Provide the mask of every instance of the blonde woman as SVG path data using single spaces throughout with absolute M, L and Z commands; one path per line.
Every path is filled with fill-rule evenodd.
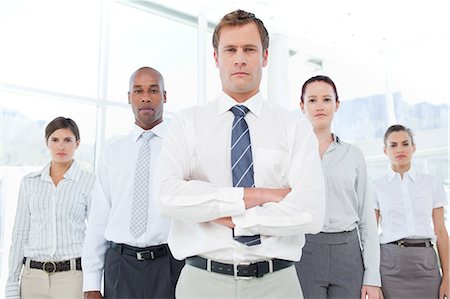
M 384 153 L 389 157 L 391 164 L 391 169 L 389 173 L 374 181 L 375 192 L 375 209 L 381 230 L 380 238 L 381 248 L 381 273 L 382 287 L 385 298 L 449 298 L 449 240 L 444 221 L 444 207 L 447 203 L 447 198 L 442 183 L 432 176 L 415 171 L 411 164 L 412 156 L 416 148 L 411 130 L 401 125 L 394 125 L 388 128 L 384 136 Z M 436 253 L 433 246 L 437 247 L 441 264 L 442 278 L 439 269 Z

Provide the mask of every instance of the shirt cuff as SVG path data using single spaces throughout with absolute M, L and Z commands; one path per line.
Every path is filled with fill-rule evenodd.
M 245 214 L 241 215 L 232 216 L 232 222 L 235 224 L 234 233 L 237 236 L 250 236 L 258 234 L 257 227 L 255 224 L 259 222 L 257 221 L 258 217 L 258 214 L 257 216 L 256 209 L 258 207 L 254 207 L 246 210 Z
M 370 273 L 370 271 L 365 271 L 364 273 L 363 280 L 363 284 L 366 285 L 381 287 L 381 281 L 380 274 L 378 273 Z
M 20 299 L 20 286 L 19 282 L 15 283 L 7 283 L 5 287 L 5 298 L 8 299 Z
M 241 215 L 246 212 L 245 207 L 245 203 L 243 199 L 244 195 L 244 188 L 228 187 L 219 187 L 219 198 L 224 199 L 228 199 L 224 201 L 232 204 L 233 205 L 227 204 L 219 207 L 221 215 Z
M 102 275 L 102 273 L 87 273 L 83 271 L 83 292 L 92 291 L 100 291 L 101 289 Z

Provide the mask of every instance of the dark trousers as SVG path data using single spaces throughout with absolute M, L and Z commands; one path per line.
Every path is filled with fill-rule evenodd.
M 106 252 L 105 261 L 104 286 L 106 299 L 121 298 L 125 299 L 140 298 L 175 298 L 175 287 L 180 273 L 184 263 L 173 258 L 169 250 L 169 254 L 152 260 L 146 260 L 140 261 L 135 257 L 119 253 L 110 247 Z
M 324 299 L 329 298 L 338 299 L 360 299 L 364 269 L 357 231 L 356 229 L 350 232 L 334 233 L 321 233 L 313 235 L 306 235 L 306 243 L 303 249 L 301 261 L 295 264 L 305 299 Z

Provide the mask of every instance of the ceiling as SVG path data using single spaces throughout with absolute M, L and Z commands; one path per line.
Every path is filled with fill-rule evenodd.
M 382 53 L 407 49 L 416 45 L 431 42 L 442 42 L 442 46 L 449 47 L 450 39 L 450 26 L 447 15 L 450 10 L 450 2 L 443 0 L 412 1 L 400 0 L 379 0 L 375 1 L 361 0 L 329 0 L 317 1 L 295 0 L 231 0 L 227 1 L 207 0 L 170 0 L 158 1 L 154 0 L 158 4 L 195 16 L 203 13 L 210 22 L 218 22 L 223 15 L 238 8 L 253 12 L 263 21 L 271 34 L 280 33 L 288 36 L 290 50 L 318 60 L 331 59 L 337 55 L 353 56 L 356 60 L 363 52 L 365 61 L 371 55 L 375 57 Z

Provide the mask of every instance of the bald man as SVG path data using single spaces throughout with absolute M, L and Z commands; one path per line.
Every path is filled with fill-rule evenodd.
M 128 101 L 134 114 L 135 122 L 129 134 L 116 138 L 106 145 L 100 157 L 98 168 L 98 178 L 94 193 L 82 258 L 83 276 L 83 289 L 85 298 L 102 298 L 101 289 L 102 274 L 104 270 L 104 298 L 174 298 L 175 285 L 182 267 L 184 263 L 174 259 L 167 245 L 169 226 L 169 220 L 160 216 L 156 210 L 153 183 L 156 175 L 153 170 L 157 160 L 166 126 L 163 120 L 163 108 L 166 101 L 163 76 L 156 70 L 149 67 L 143 67 L 132 73 L 128 94 Z

